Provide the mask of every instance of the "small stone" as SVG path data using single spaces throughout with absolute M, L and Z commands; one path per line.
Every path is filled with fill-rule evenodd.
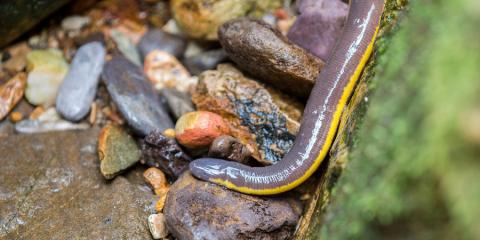
M 189 112 L 191 112 L 195 111 L 195 109 L 192 102 L 190 94 L 183 92 L 177 90 L 172 88 L 163 88 L 160 92 L 163 97 L 165 98 L 170 111 L 176 119 L 180 118 L 183 115 Z
M 71 16 L 64 18 L 61 23 L 61 25 L 64 30 L 71 31 L 78 31 L 80 30 L 91 23 L 91 21 L 90 17 L 86 16 Z
M 216 138 L 211 145 L 209 149 L 208 156 L 210 157 L 223 159 L 233 161 L 239 162 L 243 164 L 247 164 L 249 158 L 252 154 L 250 150 L 237 139 L 227 135 L 223 135 Z
M 31 50 L 26 42 L 21 42 L 6 49 L 6 50 L 9 54 L 11 56 L 8 60 L 3 63 L 2 62 L 2 67 L 7 70 L 13 72 L 19 72 L 24 70 L 27 64 L 26 56 Z
M 243 194 L 229 190 L 216 184 L 198 180 L 187 171 L 170 188 L 165 205 L 164 211 L 167 227 L 172 235 L 178 239 L 188 240 L 193 239 L 288 239 L 294 232 L 301 213 L 301 205 L 299 201 L 284 197 L 261 197 Z
M 168 138 L 162 135 L 162 132 L 158 130 L 155 130 L 145 137 L 141 144 L 142 155 L 141 159 L 141 163 L 150 166 L 160 168 L 163 173 L 167 174 L 171 178 L 175 179 L 184 171 L 188 169 L 188 165 L 191 160 L 189 156 L 183 152 L 183 151 L 174 139 Z
M 159 213 L 157 214 L 153 214 L 148 217 L 148 225 L 153 238 L 154 239 L 162 239 L 168 236 L 168 231 L 166 227 L 165 218 L 163 214 Z
M 180 91 L 187 92 L 197 83 L 197 79 L 190 76 L 190 73 L 186 69 L 175 57 L 168 53 L 160 50 L 155 50 L 150 52 L 145 59 L 144 71 L 150 81 L 155 87 L 155 88 L 159 90 L 167 87 L 171 88 L 175 88 Z
M 26 73 L 19 73 L 11 79 L 6 83 L 0 86 L 0 121 L 4 119 L 20 100 L 23 96 L 25 90 L 26 82 Z
M 99 136 L 98 145 L 98 151 L 100 162 L 100 170 L 103 176 L 107 179 L 113 179 L 114 177 L 133 165 L 140 159 L 140 152 L 133 138 L 129 135 L 121 128 L 111 124 L 104 126 Z
M 158 194 L 156 194 L 160 196 L 160 197 L 156 203 L 155 205 L 155 209 L 157 213 L 161 213 L 163 210 L 165 205 L 167 194 L 168 196 L 168 190 L 170 189 L 166 189 L 166 191 Z
M 197 75 L 207 70 L 215 69 L 218 64 L 224 62 L 228 59 L 226 52 L 222 49 L 214 49 L 216 50 L 211 50 L 203 52 L 187 58 L 184 61 L 185 65 L 189 71 L 193 74 Z
M 197 111 L 188 113 L 179 118 L 176 123 L 175 130 L 175 135 L 180 144 L 186 147 L 191 148 L 199 148 L 208 147 L 214 140 L 216 138 L 222 135 L 229 133 L 229 128 L 221 116 L 211 112 L 205 111 Z
M 291 41 L 307 50 L 324 61 L 327 61 L 340 35 L 344 25 L 345 20 L 348 14 L 348 4 L 340 0 L 301 0 L 296 3 L 300 13 L 287 35 Z
M 186 49 L 187 44 L 186 40 L 182 37 L 162 31 L 162 30 L 155 29 L 147 32 L 140 40 L 138 47 L 139 52 L 144 60 L 148 54 L 154 50 L 160 50 L 168 53 L 178 58 L 182 57 Z
M 100 42 L 91 42 L 79 48 L 70 66 L 69 71 L 64 80 L 59 90 L 56 101 L 56 108 L 59 113 L 68 120 L 73 121 L 78 121 L 85 117 L 88 113 L 95 96 L 98 85 L 101 72 L 103 68 L 106 51 Z
M 110 34 L 111 38 L 116 42 L 117 47 L 124 56 L 133 63 L 137 65 L 137 66 L 141 66 L 142 64 L 141 58 L 139 53 L 133 42 L 123 33 L 115 29 L 111 29 Z
M 147 81 L 140 68 L 121 56 L 117 56 L 105 64 L 102 75 L 102 78 L 106 85 L 112 99 L 125 119 L 136 132 L 142 135 L 146 135 L 156 129 L 163 131 L 166 129 L 175 127 L 167 112 L 160 103 L 159 95 L 155 92 L 151 84 Z
M 231 60 L 232 60 L 242 69 L 254 76 L 286 92 L 302 98 L 307 98 L 315 82 L 316 77 L 324 65 L 323 61 L 305 51 L 291 42 L 277 30 L 263 21 L 242 18 L 227 22 L 220 27 L 219 32 L 219 40 Z
M 143 177 L 145 181 L 154 191 L 157 195 L 161 195 L 166 192 L 166 188 L 168 192 L 168 182 L 163 172 L 157 168 L 153 167 L 149 167 L 143 174 Z
M 171 128 L 167 129 L 163 132 L 163 134 L 164 136 L 170 138 L 174 139 L 175 137 L 175 130 Z
M 29 71 L 27 82 L 27 87 L 25 93 L 27 100 L 34 105 L 41 105 L 45 107 L 48 107 L 54 104 L 58 90 L 64 78 L 68 71 L 68 65 L 59 50 L 55 49 L 51 49 L 47 50 L 32 50 L 27 56 L 28 69 Z
M 41 106 L 37 106 L 31 113 L 29 116 L 29 119 L 32 120 L 39 119 L 37 118 L 45 112 L 45 109 Z
M 10 120 L 12 123 L 16 123 L 22 120 L 24 116 L 23 115 L 21 112 L 12 112 L 10 115 Z
M 23 120 L 15 124 L 15 131 L 19 133 L 28 133 L 26 134 L 40 133 L 56 131 L 79 130 L 85 130 L 91 127 L 86 123 L 80 123 L 76 124 L 68 121 L 62 120 L 54 108 L 52 107 L 44 111 L 43 108 L 36 108 L 40 110 L 36 113 L 38 115 L 34 120 L 30 119 Z

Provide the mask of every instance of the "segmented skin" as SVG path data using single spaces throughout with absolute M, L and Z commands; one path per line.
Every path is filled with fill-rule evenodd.
M 298 186 L 312 175 L 326 156 L 333 142 L 340 120 L 340 116 L 352 93 L 359 77 L 366 63 L 372 52 L 373 46 L 379 26 L 384 7 L 384 0 L 351 0 L 349 13 L 343 34 L 330 59 L 317 78 L 316 83 L 311 93 L 305 109 L 300 129 L 294 144 L 289 152 L 275 165 L 263 167 L 252 167 L 233 162 L 210 158 L 201 158 L 190 163 L 190 169 L 193 175 L 202 180 L 213 182 L 243 193 L 258 195 L 270 195 L 285 192 Z

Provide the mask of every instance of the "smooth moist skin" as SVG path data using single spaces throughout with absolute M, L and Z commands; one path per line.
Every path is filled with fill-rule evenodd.
M 330 59 L 319 75 L 312 91 L 305 109 L 301 126 L 292 149 L 287 153 L 281 161 L 274 165 L 265 167 L 251 167 L 237 163 L 213 158 L 204 158 L 193 161 L 190 165 L 190 169 L 194 176 L 203 180 L 213 182 L 243 193 L 259 195 L 268 195 L 281 193 L 292 189 L 299 185 L 312 175 L 326 156 L 333 142 L 339 123 L 341 114 L 371 53 L 378 29 L 384 6 L 383 0 L 352 0 L 348 17 L 343 34 Z

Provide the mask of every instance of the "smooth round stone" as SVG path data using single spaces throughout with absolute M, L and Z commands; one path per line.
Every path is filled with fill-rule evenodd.
M 65 118 L 72 121 L 78 121 L 85 117 L 88 113 L 95 96 L 99 81 L 99 77 L 103 68 L 106 51 L 100 42 L 91 42 L 81 47 L 77 52 L 71 64 L 69 71 L 64 80 L 60 88 L 56 101 L 56 107 L 58 112 Z
M 161 104 L 159 96 L 154 90 L 153 86 L 148 82 L 140 68 L 122 56 L 116 56 L 105 64 L 102 74 L 102 78 L 113 101 L 116 105 L 123 116 L 131 127 L 138 133 L 142 135 L 146 135 L 156 129 L 163 131 L 169 128 L 173 128 L 174 125 L 168 114 L 167 110 Z
M 191 57 L 186 58 L 184 61 L 185 65 L 190 72 L 195 75 L 201 74 L 203 71 L 215 69 L 218 64 L 224 62 L 228 59 L 227 53 L 222 49 L 214 49 L 216 50 L 211 50 L 199 53 Z
M 149 31 L 143 36 L 138 44 L 138 50 L 143 60 L 151 52 L 154 50 L 161 50 L 171 54 L 178 58 L 182 57 L 187 45 L 187 43 L 185 39 L 177 35 L 171 34 L 161 30 L 155 29 Z

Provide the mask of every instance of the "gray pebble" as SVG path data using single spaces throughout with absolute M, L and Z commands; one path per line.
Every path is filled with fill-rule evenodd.
M 185 59 L 184 63 L 188 70 L 194 75 L 198 75 L 204 71 L 209 70 L 215 69 L 218 64 L 224 62 L 228 59 L 227 53 L 222 49 L 218 49 L 206 51 Z
M 188 93 L 182 92 L 172 88 L 164 88 L 161 90 L 161 94 L 166 101 L 167 104 L 174 117 L 178 119 L 180 117 L 186 113 L 195 111 L 191 98 L 191 97 Z
M 137 47 L 140 54 L 143 60 L 152 50 L 161 50 L 169 53 L 173 55 L 178 58 L 182 57 L 185 51 L 187 44 L 186 40 L 179 36 L 172 34 L 156 29 L 147 32 L 141 39 Z

